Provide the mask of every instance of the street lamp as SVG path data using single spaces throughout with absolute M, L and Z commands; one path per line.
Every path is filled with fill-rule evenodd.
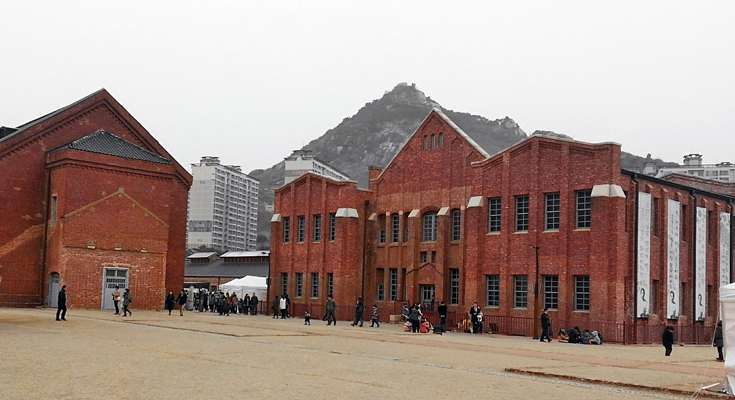
M 270 251 L 268 252 L 261 252 L 261 254 L 268 257 L 268 270 L 266 280 L 266 304 L 269 304 L 270 300 L 270 280 L 271 266 L 270 255 Z M 267 314 L 268 307 L 265 307 L 266 312 L 266 316 Z M 256 305 L 256 311 L 258 306 L 259 305 Z
M 539 339 L 538 335 L 540 330 L 539 321 L 538 311 L 540 308 L 539 285 L 539 252 L 540 246 L 527 245 L 535 250 L 535 271 L 534 294 L 533 319 L 534 322 L 533 327 L 533 340 Z

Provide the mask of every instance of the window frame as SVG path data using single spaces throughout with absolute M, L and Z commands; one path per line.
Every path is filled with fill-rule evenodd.
M 428 211 L 423 214 L 422 219 L 422 242 L 436 242 L 437 238 L 437 211 Z
M 311 273 L 311 289 L 310 298 L 313 299 L 318 299 L 319 297 L 319 279 L 320 281 L 319 273 Z
M 486 307 L 498 308 L 500 305 L 500 274 L 490 274 L 486 276 Z
M 452 235 L 451 240 L 456 242 L 461 240 L 462 234 L 461 236 L 462 230 L 462 214 L 460 209 L 453 209 L 452 212 Z
M 299 298 L 303 297 L 303 273 L 296 273 L 295 276 L 296 281 L 295 284 L 295 298 Z
M 573 300 L 574 311 L 579 312 L 590 312 L 590 275 L 575 275 L 574 278 L 574 302 Z
M 514 294 L 513 295 L 514 299 L 513 306 L 514 309 L 528 309 L 528 287 L 529 289 L 528 275 L 513 275 Z
M 580 190 L 575 192 L 575 229 L 591 229 L 591 221 L 592 203 L 591 190 Z
M 305 216 L 297 216 L 297 243 L 303 243 L 305 239 L 305 231 L 306 223 Z
M 559 300 L 559 275 L 543 275 L 543 301 L 544 307 L 550 310 L 558 310 Z
M 290 217 L 283 217 L 283 243 L 290 243 Z
M 488 198 L 488 233 L 500 233 L 502 228 L 502 197 L 495 197 L 493 198 Z
M 544 231 L 558 231 L 560 228 L 560 213 L 561 209 L 560 192 L 548 193 L 544 194 Z
M 313 215 L 313 241 L 317 243 L 321 241 L 321 214 L 317 214 Z
M 398 243 L 400 239 L 400 218 L 399 214 L 392 214 L 391 217 L 391 243 Z
M 454 305 L 459 304 L 460 294 L 460 278 L 461 280 L 460 274 L 460 270 L 457 268 L 449 268 L 450 278 L 449 287 L 450 289 L 449 304 Z
M 330 242 L 334 242 L 336 238 L 336 213 L 329 213 L 330 230 L 329 239 Z
M 530 195 L 516 195 L 515 198 L 515 231 L 520 233 L 529 231 L 530 217 Z

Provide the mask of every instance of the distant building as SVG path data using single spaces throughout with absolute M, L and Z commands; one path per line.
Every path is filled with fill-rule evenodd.
M 204 156 L 199 163 L 192 165 L 193 184 L 189 193 L 188 227 L 187 232 L 187 248 L 192 249 L 206 248 L 221 252 L 255 250 L 256 246 L 257 232 L 259 181 L 242 172 L 240 166 L 222 165 L 218 157 Z
M 249 276 L 268 277 L 270 251 L 246 251 L 244 252 L 229 252 L 219 256 L 213 252 L 203 252 L 191 254 L 186 258 L 185 267 L 185 281 L 188 283 L 208 283 L 211 287 L 216 287 L 233 279 L 251 275 Z
M 295 150 L 289 157 L 285 158 L 285 163 L 284 184 L 288 184 L 300 176 L 308 172 L 312 172 L 338 181 L 346 181 L 350 179 L 347 175 L 326 163 L 314 157 L 311 150 Z
M 656 171 L 651 169 L 644 170 L 644 173 L 653 174 L 658 178 L 662 178 L 670 174 L 683 174 L 725 182 L 735 182 L 735 164 L 728 162 L 723 162 L 715 164 L 702 164 L 702 154 L 689 154 L 684 156 L 684 165 L 680 167 L 664 167 L 660 168 Z

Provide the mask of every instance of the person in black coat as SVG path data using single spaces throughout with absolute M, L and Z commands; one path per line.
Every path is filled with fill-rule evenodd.
M 184 307 L 187 303 L 188 297 L 185 291 L 183 290 L 182 289 L 176 300 L 180 312 L 180 316 L 183 316 L 183 311 Z
M 439 326 L 440 326 L 442 332 L 446 332 L 446 321 L 448 309 L 447 306 L 443 300 L 438 307 L 438 313 L 440 318 L 440 322 Z
M 713 338 L 713 346 L 716 346 L 718 351 L 718 356 L 717 361 L 724 361 L 723 352 L 723 344 L 724 346 L 723 334 L 722 321 L 719 321 Z
M 551 343 L 550 334 L 550 318 L 548 314 L 548 308 L 544 308 L 544 309 L 540 317 L 541 326 L 542 330 L 540 338 L 540 341 L 543 342 L 545 338 Z
M 171 314 L 176 300 L 172 292 L 170 291 L 165 300 L 165 307 L 168 311 L 170 316 Z
M 66 321 L 65 316 L 67 310 L 66 303 L 66 292 L 65 290 L 67 286 L 64 284 L 58 294 L 57 305 L 56 321 Z
M 361 328 L 363 325 L 363 320 L 364 306 L 362 300 L 362 298 L 358 298 L 356 305 L 355 312 L 355 317 L 354 322 L 350 325 L 353 326 L 360 324 L 359 325 Z
M 259 299 L 255 293 L 251 296 L 250 302 L 251 312 L 253 316 L 257 316 L 258 307 L 259 301 Z
M 674 329 L 670 326 L 667 326 L 664 330 L 662 337 L 662 343 L 666 350 L 665 352 L 665 356 L 670 356 L 674 342 L 674 338 L 673 333 Z
M 480 331 L 480 323 L 478 317 L 480 313 L 480 307 L 479 307 L 477 302 L 474 302 L 472 307 L 471 307 L 469 312 L 472 325 L 472 329 L 473 333 L 479 333 Z

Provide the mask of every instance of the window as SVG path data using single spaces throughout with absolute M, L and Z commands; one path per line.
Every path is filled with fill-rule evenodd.
M 551 310 L 558 310 L 559 285 L 559 280 L 557 275 L 545 275 L 544 278 L 544 307 L 545 307 Z
M 436 147 L 436 139 L 435 134 L 431 134 L 431 147 L 432 149 Z
M 428 262 L 428 253 L 425 251 L 421 251 L 420 254 L 420 263 L 422 263 L 423 264 Z
M 336 216 L 333 212 L 329 214 L 330 232 L 329 237 L 329 241 L 334 241 L 336 237 Z
M 576 192 L 576 229 L 589 229 L 591 226 L 591 208 L 592 202 L 591 191 L 586 190 Z
M 317 273 L 312 273 L 311 276 L 311 298 L 318 298 L 319 296 L 319 274 Z
M 427 135 L 424 135 L 423 138 L 423 149 L 425 150 L 427 149 L 428 139 Z
M 329 273 L 327 274 L 328 280 L 328 289 L 327 287 L 328 292 L 327 295 L 331 297 L 333 297 L 334 293 L 333 291 L 334 287 L 334 278 L 333 273 Z
M 393 301 L 397 300 L 398 288 L 398 271 L 396 268 L 392 268 L 389 270 L 390 276 L 389 275 L 390 281 L 390 293 L 389 291 L 390 300 Z
M 399 215 L 394 213 L 391 217 L 391 243 L 395 243 L 399 242 L 400 222 Z
M 527 308 L 528 304 L 528 275 L 514 275 L 514 308 Z
M 436 241 L 437 229 L 437 211 L 431 211 L 424 214 L 423 219 L 423 242 L 432 242 Z
M 574 276 L 574 311 L 589 311 L 590 307 L 589 301 L 590 297 L 590 280 L 589 276 Z
M 560 193 L 550 193 L 545 195 L 545 230 L 559 230 L 560 224 Z
M 320 242 L 321 238 L 321 214 L 317 214 L 313 216 L 313 241 L 316 242 Z
M 303 296 L 303 273 L 296 273 L 296 286 L 295 297 L 300 298 Z
M 377 285 L 377 300 L 379 301 L 383 301 L 384 299 L 384 284 L 381 283 Z
M 443 147 L 443 133 L 439 133 L 438 138 L 438 147 L 441 148 Z
M 281 293 L 284 294 L 288 293 L 288 274 L 286 273 L 282 273 L 281 276 Z
M 381 229 L 380 231 L 379 229 L 379 243 L 385 243 L 386 241 L 386 231 L 385 229 Z
M 57 214 L 57 196 L 53 195 L 51 198 L 50 210 L 49 223 L 52 227 L 56 224 Z
M 290 217 L 283 217 L 283 242 L 285 243 L 289 243 L 290 239 Z
M 452 241 L 459 241 L 461 238 L 461 210 L 456 209 L 452 211 Z
M 450 304 L 459 304 L 459 299 L 460 295 L 459 293 L 460 287 L 460 278 L 459 269 L 450 269 Z
M 500 275 L 486 275 L 486 305 L 489 307 L 499 307 L 500 293 Z
M 488 232 L 501 232 L 501 198 L 489 198 L 488 201 L 488 205 L 489 211 Z
M 516 196 L 516 232 L 527 232 L 529 227 L 529 195 L 524 195 L 522 196 Z
M 300 243 L 304 242 L 305 232 L 305 217 L 303 216 L 297 216 L 297 241 Z

